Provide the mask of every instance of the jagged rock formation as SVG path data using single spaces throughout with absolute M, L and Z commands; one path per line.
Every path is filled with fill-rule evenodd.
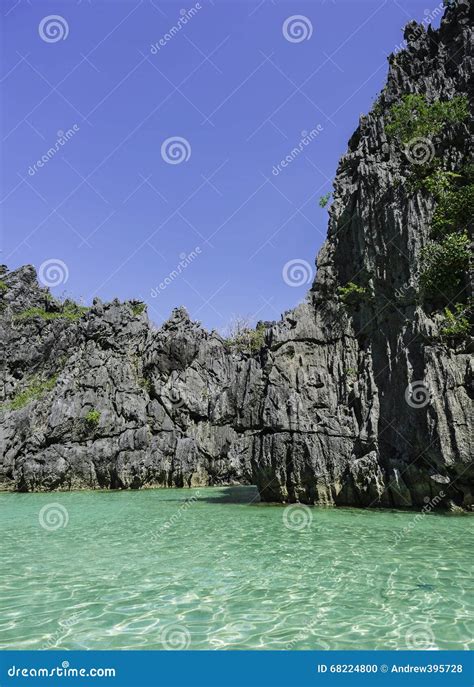
M 415 297 L 422 250 L 427 245 L 435 201 L 423 189 L 407 192 L 410 166 L 403 151 L 388 138 L 385 129 L 387 109 L 407 93 L 425 93 L 428 99 L 448 99 L 467 92 L 471 75 L 469 1 L 461 0 L 448 8 L 439 31 L 409 25 L 406 30 L 408 49 L 390 58 L 389 80 L 374 110 L 361 120 L 338 167 L 327 240 L 317 259 L 317 276 L 305 302 L 265 329 L 265 345 L 254 354 L 232 350 L 216 332 L 209 333 L 191 321 L 184 309 L 177 309 L 158 331 L 151 326 L 142 305 L 136 302 L 103 304 L 97 299 L 85 313 L 68 303 L 59 305 L 38 285 L 33 267 L 0 273 L 0 333 L 4 347 L 1 369 L 2 390 L 0 488 L 25 491 L 84 488 L 132 488 L 257 483 L 262 500 L 369 506 L 420 506 L 436 496 L 435 505 L 472 507 L 474 474 L 470 436 L 472 381 L 468 343 L 449 344 L 440 337 L 440 315 Z M 449 170 L 472 159 L 472 141 L 467 123 L 455 124 L 432 141 Z M 337 289 L 355 280 L 370 296 L 348 304 Z

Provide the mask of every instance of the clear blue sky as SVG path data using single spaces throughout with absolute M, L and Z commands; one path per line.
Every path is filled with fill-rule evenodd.
M 307 261 L 312 267 L 327 230 L 327 212 L 318 206 L 319 197 L 331 190 L 337 163 L 361 114 L 369 110 L 386 77 L 388 55 L 402 42 L 402 27 L 412 18 L 420 20 L 441 5 L 441 0 L 314 0 L 310 2 L 201 0 L 200 8 L 167 40 L 165 36 L 194 3 L 154 0 L 56 0 L 2 0 L 3 35 L 2 110 L 2 261 L 12 268 L 31 262 L 38 268 L 45 260 L 59 259 L 68 267 L 68 281 L 53 288 L 53 293 L 86 299 L 141 298 L 148 303 L 150 316 L 159 324 L 180 304 L 207 327 L 221 329 L 237 313 L 257 319 L 274 319 L 303 299 L 309 285 L 289 286 L 281 274 L 285 264 L 290 260 Z M 162 142 L 175 136 L 185 140 L 185 161 L 170 165 L 162 156 Z M 318 124 L 323 130 L 277 175 L 274 168 Z M 303 14 L 303 40 L 287 41 L 282 28 L 287 17 Z M 181 256 L 198 247 L 201 252 L 163 289 L 155 289 L 178 265 Z M 52 15 L 63 17 L 57 32 L 41 20 Z M 77 128 L 62 147 L 57 132 L 72 129 Z M 31 167 L 55 146 L 59 149 L 40 167 Z

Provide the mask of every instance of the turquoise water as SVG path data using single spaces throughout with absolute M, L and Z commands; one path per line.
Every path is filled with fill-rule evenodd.
M 38 494 L 0 494 L 3 551 L 0 564 L 0 648 L 27 649 L 159 649 L 166 648 L 227 649 L 395 649 L 410 648 L 467 649 L 472 636 L 474 603 L 470 559 L 473 549 L 471 516 L 428 515 L 416 518 L 416 513 L 272 506 L 255 503 L 256 493 L 252 487 L 210 489 Z

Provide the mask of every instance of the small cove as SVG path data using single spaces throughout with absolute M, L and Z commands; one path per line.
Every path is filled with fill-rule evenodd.
M 100 492 L 0 493 L 0 510 L 3 526 L 0 572 L 0 649 L 388 649 L 472 649 L 470 625 L 473 615 L 472 572 L 469 551 L 473 551 L 472 515 L 431 514 L 416 519 L 416 512 L 315 508 L 290 511 L 283 506 L 259 504 L 254 487 L 213 488 Z

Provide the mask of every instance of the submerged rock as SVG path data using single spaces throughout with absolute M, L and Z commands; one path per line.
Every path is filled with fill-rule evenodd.
M 448 100 L 468 92 L 471 35 L 468 0 L 449 5 L 439 31 L 409 28 L 408 49 L 390 58 L 388 81 L 374 110 L 362 119 L 337 170 L 327 239 L 317 259 L 317 274 L 306 301 L 274 323 L 264 323 L 263 345 L 252 352 L 229 347 L 223 338 L 191 321 L 185 308 L 177 308 L 158 331 L 149 322 L 144 304 L 95 301 L 90 309 L 55 302 L 38 284 L 33 266 L 1 271 L 0 335 L 4 347 L 0 374 L 2 385 L 0 488 L 24 491 L 85 488 L 189 487 L 222 484 L 257 484 L 262 500 L 381 507 L 420 507 L 433 500 L 434 507 L 472 508 L 474 471 L 470 436 L 472 369 L 467 343 L 451 343 L 440 337 L 440 317 L 416 296 L 422 249 L 428 242 L 435 203 L 423 188 L 408 190 L 410 167 L 404 152 L 395 146 L 385 132 L 388 108 L 407 93 L 423 93 L 430 99 Z M 436 145 L 453 169 L 472 159 L 472 139 L 465 122 L 436 137 Z M 355 280 L 362 290 L 342 299 L 340 288 Z

